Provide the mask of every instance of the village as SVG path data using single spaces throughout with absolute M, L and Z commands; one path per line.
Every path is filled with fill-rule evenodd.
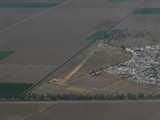
M 140 48 L 125 48 L 126 51 L 131 53 L 132 56 L 131 59 L 123 63 L 116 65 L 113 66 L 106 69 L 105 71 L 112 74 L 126 75 L 130 76 L 128 78 L 128 80 L 133 81 L 140 83 L 152 84 L 159 85 L 160 85 L 160 46 L 156 45 L 150 45 L 152 46 L 147 46 Z

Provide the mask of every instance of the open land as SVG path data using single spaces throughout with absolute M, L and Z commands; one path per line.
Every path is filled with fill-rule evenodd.
M 23 102 L 17 103 L 0 103 L 0 113 L 1 111 L 0 119 L 5 120 L 66 120 L 64 119 L 71 120 L 82 120 L 80 119 L 87 120 L 95 120 L 99 119 L 104 120 L 108 119 L 111 120 L 118 120 L 116 119 L 123 120 L 159 120 L 160 115 L 159 111 L 160 109 L 159 105 L 159 101 L 136 101 L 138 102 L 130 101 L 116 101 L 112 102 L 110 101 L 106 101 L 78 102 L 72 102 L 74 101 L 69 102 L 65 102 L 61 101 L 63 102 L 56 102 L 44 103 L 46 102 L 32 103 Z
M 158 94 L 159 86 L 151 84 L 134 83 L 134 81 L 129 81 L 129 78 L 120 74 L 108 73 L 107 68 L 121 64 L 132 59 L 132 54 L 124 49 L 126 48 L 143 47 L 150 45 L 155 45 L 159 44 L 159 29 L 158 25 L 159 19 L 159 9 L 153 7 L 154 5 L 149 6 L 152 2 L 148 0 L 134 0 L 136 1 L 128 0 L 123 1 L 105 0 L 93 0 L 95 1 L 87 0 L 77 0 L 59 1 L 46 1 L 49 2 L 60 2 L 60 5 L 49 7 L 35 7 L 14 8 L 2 7 L 1 9 L 6 9 L 6 13 L 8 14 L 9 18 L 6 18 L 6 14 L 2 13 L 2 18 L 8 19 L 12 18 L 17 20 L 10 21 L 4 24 L 7 20 L 2 20 L 2 24 L 0 34 L 0 51 L 15 51 L 0 61 L 0 70 L 2 71 L 0 75 L 0 82 L 5 83 L 30 83 L 34 85 L 23 93 L 50 94 L 71 93 L 108 94 L 117 93 L 124 94 L 131 93 L 135 94 L 139 93 L 150 94 Z M 154 3 L 158 3 L 158 1 L 154 0 Z M 15 16 L 22 17 L 20 19 Z M 39 1 L 42 3 L 45 1 Z
M 41 93 L 46 94 L 44 93 L 55 94 L 68 93 L 68 92 L 72 93 L 97 94 L 97 93 L 104 94 L 116 94 L 114 93 L 124 94 L 131 93 L 136 94 L 140 93 L 147 94 L 159 94 L 159 85 L 155 84 L 153 85 L 150 81 L 149 84 L 138 82 L 138 83 L 133 81 L 141 81 L 143 80 L 147 83 L 147 81 L 145 81 L 145 77 L 142 77 L 141 80 L 139 78 L 135 80 L 130 80 L 130 74 L 123 75 L 114 73 L 108 73 L 106 69 L 113 66 L 117 66 L 121 64 L 125 63 L 125 61 L 129 61 L 134 56 L 125 50 L 127 48 L 133 49 L 138 48 L 138 49 L 143 48 L 147 46 L 150 47 L 155 45 L 159 45 L 159 28 L 158 24 L 160 11 L 157 7 L 152 7 L 159 1 L 147 1 L 142 1 L 136 6 L 134 7 L 138 9 L 133 9 L 127 14 L 122 19 L 118 24 L 115 24 L 115 20 L 113 19 L 114 25 L 107 28 L 95 27 L 97 28 L 95 34 L 86 40 L 93 40 L 98 39 L 97 47 L 94 47 L 92 51 L 97 50 L 83 66 L 77 71 L 77 67 L 69 67 L 68 75 L 62 76 L 52 76 L 53 82 L 46 83 L 42 84 L 40 88 L 32 92 L 37 93 Z M 112 5 L 108 3 L 108 8 L 114 8 L 117 4 L 112 3 Z M 86 50 L 85 54 L 90 54 L 90 50 Z M 150 55 L 148 61 L 152 61 L 152 57 Z M 125 9 L 125 4 L 118 4 L 123 6 Z M 77 6 L 82 4 L 78 3 L 79 4 L 73 3 Z M 72 77 L 71 75 L 74 71 L 75 73 Z M 141 60 L 145 63 L 145 59 Z M 137 69 L 134 67 L 132 70 Z M 85 8 L 86 10 L 86 6 L 82 6 Z M 156 78 L 156 82 L 157 80 L 160 78 Z M 80 62 L 77 66 L 79 67 Z M 139 57 L 135 59 L 140 59 Z M 60 70 L 63 71 L 63 68 Z M 93 9 L 93 7 L 89 6 Z M 56 82 L 61 81 L 63 82 Z
M 160 25 L 159 27 L 160 13 L 159 0 L 46 0 L 48 1 L 40 0 L 35 1 L 29 0 L 24 5 L 25 0 L 9 0 L 0 0 L 0 97 L 11 97 L 13 100 L 15 96 L 22 95 L 27 96 L 29 94 L 50 95 L 71 94 L 100 95 L 130 94 L 160 95 L 159 82 L 160 77 L 159 73 L 159 49 L 160 43 L 159 39 Z M 55 102 L 51 101 L 35 102 L 0 102 L 0 119 L 3 120 L 78 120 L 118 120 L 159 120 L 160 116 L 159 111 L 159 101 L 140 101 L 135 101 L 59 101 Z M 155 64 L 158 66 L 156 69 L 152 69 Z M 140 74 L 136 75 L 138 71 Z
M 84 1 L 76 0 L 78 1 L 68 0 L 69 1 L 64 1 L 59 5 L 53 7 L 45 8 L 47 7 L 37 8 L 0 8 L 1 9 L 7 9 L 9 16 L 16 19 L 16 15 L 18 16 L 25 15 L 26 12 L 27 17 L 20 19 L 15 22 L 6 23 L 6 26 L 2 26 L 2 29 L 0 33 L 0 50 L 7 51 L 14 51 L 14 53 L 5 58 L 0 61 L 0 65 L 2 70 L 2 73 L 0 77 L 0 82 L 27 82 L 31 83 L 35 85 L 41 81 L 45 81 L 44 84 L 40 85 L 40 88 L 46 95 L 48 90 L 51 92 L 48 88 L 43 87 L 43 85 L 50 87 L 54 89 L 61 86 L 56 86 L 51 84 L 47 85 L 49 80 L 55 77 L 53 73 L 58 67 L 63 65 L 62 69 L 57 69 L 61 71 L 57 73 L 60 74 L 59 78 L 62 78 L 64 73 L 68 72 L 73 69 L 76 64 L 82 61 L 87 55 L 90 51 L 86 52 L 78 52 L 86 49 L 83 49 L 93 41 L 86 38 L 93 33 L 98 30 L 106 29 L 110 29 L 114 27 L 129 14 L 135 9 L 137 8 L 142 1 L 131 1 L 132 4 L 129 4 L 129 1 L 119 3 L 111 1 L 99 1 L 95 0 L 90 4 L 91 1 Z M 16 13 L 12 15 L 9 10 Z M 80 55 L 79 59 L 75 57 L 76 55 Z M 108 63 L 104 63 L 104 59 L 103 63 L 105 64 L 110 64 L 107 59 Z M 74 60 L 69 61 L 72 57 Z M 58 2 L 57 1 L 48 1 L 51 2 Z M 109 54 L 105 52 L 101 54 Z M 11 20 L 9 17 L 7 20 Z M 2 23 L 4 25 L 3 20 Z M 64 65 L 64 63 L 68 63 Z
M 1 83 L 6 85 L 6 89 L 2 88 L 1 91 L 1 95 L 2 93 L 3 95 L 2 90 L 6 95 L 9 90 L 11 92 L 15 90 L 13 89 L 8 90 L 10 85 L 11 88 L 13 83 L 13 88 L 18 89 L 22 87 L 18 85 L 25 84 L 32 84 L 40 79 L 44 76 L 56 66 L 42 65 L 35 65 L 31 63 L 29 64 L 24 64 L 24 62 L 19 62 L 18 63 L 16 58 L 15 60 L 16 62 L 11 63 L 7 62 L 3 63 L 3 61 L 8 60 L 13 57 L 17 54 L 17 50 L 7 47 L 4 48 L 0 47 L 0 74 L 0 81 Z M 9 0 L 5 1 L 6 0 L 1 0 L 0 3 L 0 34 L 5 34 L 3 33 L 10 30 L 14 31 L 14 28 L 22 24 L 27 21 L 35 18 L 43 14 L 54 7 L 54 3 L 59 3 L 64 1 L 53 1 L 55 0 L 50 1 L 46 1 L 42 0 L 36 1 L 31 0 L 29 1 L 18 1 L 20 0 L 14 1 L 15 2 Z M 22 56 L 20 57 L 22 58 L 27 55 L 26 53 L 22 53 L 23 49 L 22 51 L 19 51 Z M 30 53 L 36 50 L 31 50 L 30 52 L 28 48 L 27 52 Z M 1 45 L 2 45 L 2 37 L 0 41 Z M 9 85 L 8 88 L 7 89 L 7 84 Z M 24 59 L 20 60 L 24 61 Z M 38 6 L 41 5 L 41 7 Z

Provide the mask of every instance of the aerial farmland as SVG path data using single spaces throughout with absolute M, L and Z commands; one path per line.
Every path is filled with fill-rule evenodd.
M 0 67 L 1 71 L 0 80 L 3 83 L 25 83 L 36 86 L 37 89 L 37 84 L 42 80 L 41 86 L 48 84 L 48 80 L 54 78 L 55 73 L 53 72 L 58 69 L 58 74 L 67 74 L 79 64 L 84 58 L 88 54 L 84 51 L 88 50 L 87 45 L 90 49 L 95 48 L 89 46 L 93 40 L 87 38 L 91 35 L 98 30 L 110 29 L 120 22 L 124 17 L 136 7 L 139 1 L 136 1 L 128 6 L 124 3 L 120 3 L 120 7 L 117 7 L 118 2 L 106 1 L 102 1 L 97 3 L 96 1 L 91 4 L 87 1 L 83 3 L 83 1 L 72 2 L 66 1 L 53 1 L 43 2 L 45 1 L 35 2 L 30 1 L 28 2 L 7 2 L 1 1 L 1 9 L 6 11 L 6 13 L 2 12 L 1 18 L 3 18 L 1 24 L 3 25 L 1 29 L 0 36 L 0 48 L 2 52 L 10 52 L 10 54 L 5 53 L 7 57 L 6 57 L 0 61 Z M 68 61 L 64 66 L 63 64 L 67 61 Z M 62 65 L 62 69 L 58 68 Z M 52 84 L 47 85 L 52 87 Z M 46 88 L 43 88 L 44 93 Z M 53 85 L 53 89 L 55 89 L 54 84 Z M 62 75 L 57 77 L 63 77 Z
M 108 119 L 113 120 L 118 119 L 114 115 L 114 109 L 125 107 L 120 113 L 115 112 L 120 119 L 126 120 L 131 119 L 146 120 L 159 118 L 158 108 L 159 100 L 154 103 L 153 99 L 160 99 L 160 93 L 159 88 L 160 82 L 160 42 L 159 37 L 160 28 L 159 24 L 160 16 L 160 1 L 156 0 L 46 0 L 0 0 L 0 103 L 2 115 L 0 115 L 0 119 L 5 120 L 55 120 L 63 120 L 66 115 L 67 120 L 76 119 L 76 115 L 80 116 L 83 115 L 81 119 L 87 120 Z M 142 111 L 139 105 L 142 102 L 146 109 L 142 114 L 147 114 L 152 117 L 145 117 L 140 114 Z M 124 116 L 123 113 L 134 107 L 129 113 L 132 117 Z M 152 109 L 156 106 L 156 110 L 152 113 L 147 110 L 150 106 Z M 125 100 L 123 101 L 112 102 L 112 100 Z M 17 111 L 13 110 L 17 105 Z M 131 114 L 138 108 L 135 114 Z M 97 117 L 91 114 L 97 113 Z M 101 109 L 101 113 L 96 112 Z M 105 112 L 109 112 L 107 117 Z M 70 112 L 66 112 L 68 108 Z M 130 101 L 133 104 L 129 105 Z M 149 101 L 142 101 L 152 99 Z M 155 112 L 158 114 L 152 114 Z M 87 118 L 87 112 L 89 116 Z M 88 100 L 93 100 L 92 102 Z

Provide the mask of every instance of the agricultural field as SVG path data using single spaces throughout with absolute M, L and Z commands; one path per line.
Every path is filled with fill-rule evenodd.
M 145 100 L 150 98 L 155 99 L 160 98 L 160 85 L 155 83 L 160 83 L 160 48 L 160 42 L 159 38 L 160 28 L 159 22 L 160 18 L 160 0 L 46 0 L 0 0 L 0 120 L 78 120 L 159 120 L 160 116 L 159 111 L 159 100 Z M 62 100 L 85 100 L 80 98 L 85 97 L 92 97 L 91 101 L 59 101 Z M 101 96 L 102 100 L 106 100 L 106 96 L 115 96 L 116 101 L 108 97 L 108 101 L 98 101 L 97 96 Z M 135 96 L 134 101 L 130 100 L 128 95 Z M 126 98 L 121 101 L 117 100 L 117 95 L 121 95 L 119 99 Z M 142 95 L 144 100 L 142 101 L 138 100 Z M 68 96 L 74 99 L 66 99 Z M 147 74 L 148 71 L 152 73 Z
M 21 63 L 17 61 L 17 57 L 15 60 L 15 63 L 3 62 L 6 61 L 10 61 L 10 58 L 14 57 L 17 53 L 20 53 L 15 48 L 5 47 L 0 47 L 0 94 L 1 97 L 16 96 L 20 94 L 24 91 L 29 88 L 33 85 L 33 83 L 38 81 L 50 71 L 54 68 L 54 66 L 44 65 L 24 64 L 24 62 L 21 62 Z M 1 36 L 5 32 L 11 30 L 9 31 L 14 31 L 14 28 L 19 25 L 24 23 L 24 22 L 34 18 L 38 16 L 49 9 L 55 7 L 59 4 L 63 2 L 62 0 L 60 1 L 56 0 L 48 1 L 41 0 L 35 1 L 30 0 L 28 1 L 22 0 L 24 1 L 16 0 L 15 1 L 9 0 L 0 0 L 0 32 Z M 0 42 L 0 46 L 3 44 L 3 40 L 1 38 Z M 28 54 L 25 53 L 21 53 L 24 54 L 20 57 L 22 58 Z M 7 42 L 6 38 L 4 42 Z M 21 60 L 24 61 L 24 59 Z
M 0 0 L 0 11 L 6 11 L 4 12 L 0 12 L 0 51 L 14 51 L 14 53 L 8 55 L 0 61 L 0 68 L 1 72 L 0 77 L 0 82 L 4 84 L 15 83 L 22 83 L 36 85 L 41 81 L 45 81 L 44 84 L 48 83 L 48 76 L 51 80 L 54 75 L 54 71 L 66 62 L 72 58 L 80 51 L 93 41 L 90 40 L 85 39 L 97 30 L 106 29 L 110 29 L 116 24 L 139 4 L 139 0 L 134 2 L 129 7 L 126 3 L 127 1 L 121 3 L 120 7 L 117 7 L 118 2 L 110 1 L 98 1 L 96 0 L 92 1 L 88 0 L 86 1 L 78 0 L 74 1 L 52 0 L 46 1 L 48 2 L 42 0 L 38 1 L 18 1 L 12 2 L 8 0 L 6 1 Z M 87 54 L 83 52 L 83 54 L 71 61 L 73 62 L 65 65 L 61 71 L 57 73 L 57 77 L 59 74 L 61 79 L 62 78 L 80 62 L 85 58 Z M 41 92 L 47 94 L 47 90 L 43 85 L 39 87 L 44 92 Z M 57 90 L 59 86 L 54 87 L 54 85 L 50 84 L 46 86 Z M 63 87 L 59 89 L 64 92 L 63 88 L 65 89 L 67 88 Z
M 57 4 L 61 2 L 55 1 L 49 1 L 47 2 L 43 0 L 38 0 L 38 1 L 33 3 L 33 0 L 25 1 L 27 0 L 14 0 L 16 1 L 10 0 L 0 0 L 0 30 L 1 32 L 11 28 L 12 25 L 12 27 L 34 16 L 35 15 L 37 15 L 46 10 L 50 7 L 55 7 L 53 6 L 59 5 Z
M 33 93 L 54 94 L 76 93 L 87 94 L 120 94 L 124 94 L 131 93 L 136 94 L 140 93 L 147 94 L 158 94 L 159 89 L 159 85 L 154 85 L 138 83 L 133 82 L 128 80 L 128 76 L 124 76 L 117 74 L 110 74 L 105 71 L 109 67 L 118 65 L 130 60 L 132 58 L 132 54 L 124 49 L 129 48 L 139 48 L 152 45 L 159 45 L 159 28 L 158 24 L 159 18 L 159 8 L 153 7 L 153 3 L 159 3 L 156 0 L 152 3 L 151 1 L 142 1 L 122 0 L 108 0 L 105 8 L 104 6 L 107 1 L 103 1 L 98 2 L 96 1 L 89 5 L 90 0 L 84 1 L 78 1 L 78 0 L 65 5 L 66 10 L 68 6 L 71 9 L 76 8 L 76 10 L 81 8 L 85 8 L 85 10 L 97 10 L 93 13 L 95 14 L 101 11 L 101 15 L 103 14 L 103 10 L 105 10 L 106 14 L 109 14 L 107 10 L 111 10 L 112 14 L 110 17 L 105 20 L 103 19 L 94 25 L 90 31 L 94 31 L 92 33 L 87 35 L 83 35 L 86 41 L 97 41 L 97 44 L 89 47 L 89 49 L 85 50 L 76 56 L 66 64 L 53 75 L 51 75 L 38 89 L 38 87 L 32 91 Z M 119 14 L 114 15 L 114 11 L 118 12 L 117 9 L 118 9 L 122 12 L 123 9 L 127 9 L 128 11 L 124 17 Z M 95 18 L 91 20 L 93 21 L 97 19 Z M 118 17 L 123 19 L 117 19 Z M 84 13 L 87 15 L 87 12 Z M 100 20 L 100 17 L 97 18 Z M 116 6 L 119 5 L 119 7 Z
M 96 49 L 95 47 L 92 49 L 96 50 L 95 54 L 91 57 L 90 58 L 73 76 L 70 76 L 71 71 L 76 69 L 76 65 L 67 64 L 67 66 L 71 66 L 68 72 L 66 70 L 62 68 L 59 72 L 57 72 L 56 76 L 49 78 L 54 80 L 53 81 L 44 83 L 38 88 L 34 90 L 33 89 L 33 93 L 39 94 L 49 94 L 53 95 L 60 94 L 70 94 L 68 93 L 77 94 L 107 94 L 129 94 L 127 93 L 137 94 L 142 93 L 146 95 L 154 95 L 158 94 L 159 89 L 159 85 L 153 85 L 138 83 L 132 82 L 134 81 L 129 81 L 127 76 L 124 76 L 116 74 L 111 74 L 106 71 L 105 70 L 109 67 L 122 63 L 130 59 L 131 56 L 132 55 L 121 48 L 113 47 L 109 45 L 98 44 Z M 53 79 L 54 78 L 58 78 L 57 81 Z M 96 75 L 94 75 L 94 71 L 95 72 L 97 71 Z M 86 53 L 93 50 L 88 50 Z M 82 54 L 81 57 L 85 60 L 85 57 L 82 57 Z M 71 77 L 69 79 L 65 79 L 69 77 L 67 76 Z M 62 70 L 65 70 L 65 72 L 62 72 Z M 65 73 L 66 74 L 59 74 L 61 73 Z M 120 59 L 115 59 L 118 57 Z M 82 63 L 80 61 L 80 63 L 78 65 Z M 44 92 L 44 88 L 46 89 Z M 80 56 L 76 57 L 79 58 Z M 109 58 L 107 57 L 110 56 Z
M 85 101 L 81 102 L 77 101 L 78 102 L 69 101 L 67 102 L 49 102 L 51 103 L 41 102 L 37 103 L 33 102 L 29 103 L 30 102 L 12 103 L 0 103 L 0 113 L 1 111 L 0 119 L 5 120 L 23 120 L 21 119 L 30 120 L 65 120 L 63 119 L 72 120 L 82 120 L 80 119 L 87 120 L 95 120 L 99 119 L 104 120 L 108 119 L 110 120 L 114 120 L 118 119 L 123 120 L 153 120 L 159 120 L 159 109 L 160 111 L 159 101 L 112 101 L 95 101 L 89 102 Z
M 159 45 L 159 28 L 158 26 L 160 10 L 151 6 L 155 6 L 148 0 L 98 0 L 71 0 L 65 1 L 61 0 L 37 1 L 25 1 L 21 2 L 18 0 L 14 2 L 0 0 L 0 9 L 7 12 L 3 12 L 0 21 L 0 68 L 1 72 L 0 77 L 0 83 L 7 84 L 13 83 L 13 86 L 20 83 L 31 84 L 30 86 L 34 86 L 33 89 L 25 89 L 29 92 L 39 94 L 55 94 L 66 93 L 113 94 L 118 93 L 122 94 L 133 93 L 155 94 L 158 93 L 158 85 L 145 85 L 128 81 L 128 77 L 117 74 L 110 74 L 105 71 L 109 67 L 118 65 L 130 60 L 132 56 L 129 52 L 126 51 L 126 48 L 142 47 L 149 45 Z M 154 0 L 155 3 L 159 1 Z

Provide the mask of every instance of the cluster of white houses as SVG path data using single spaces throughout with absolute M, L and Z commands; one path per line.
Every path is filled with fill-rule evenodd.
M 126 51 L 130 52 L 132 55 L 131 59 L 123 63 L 107 68 L 105 71 L 113 74 L 127 75 L 131 76 L 127 79 L 137 82 L 151 84 L 159 84 L 160 86 L 160 46 L 156 45 L 152 45 L 154 46 L 147 46 L 140 48 L 126 48 Z

